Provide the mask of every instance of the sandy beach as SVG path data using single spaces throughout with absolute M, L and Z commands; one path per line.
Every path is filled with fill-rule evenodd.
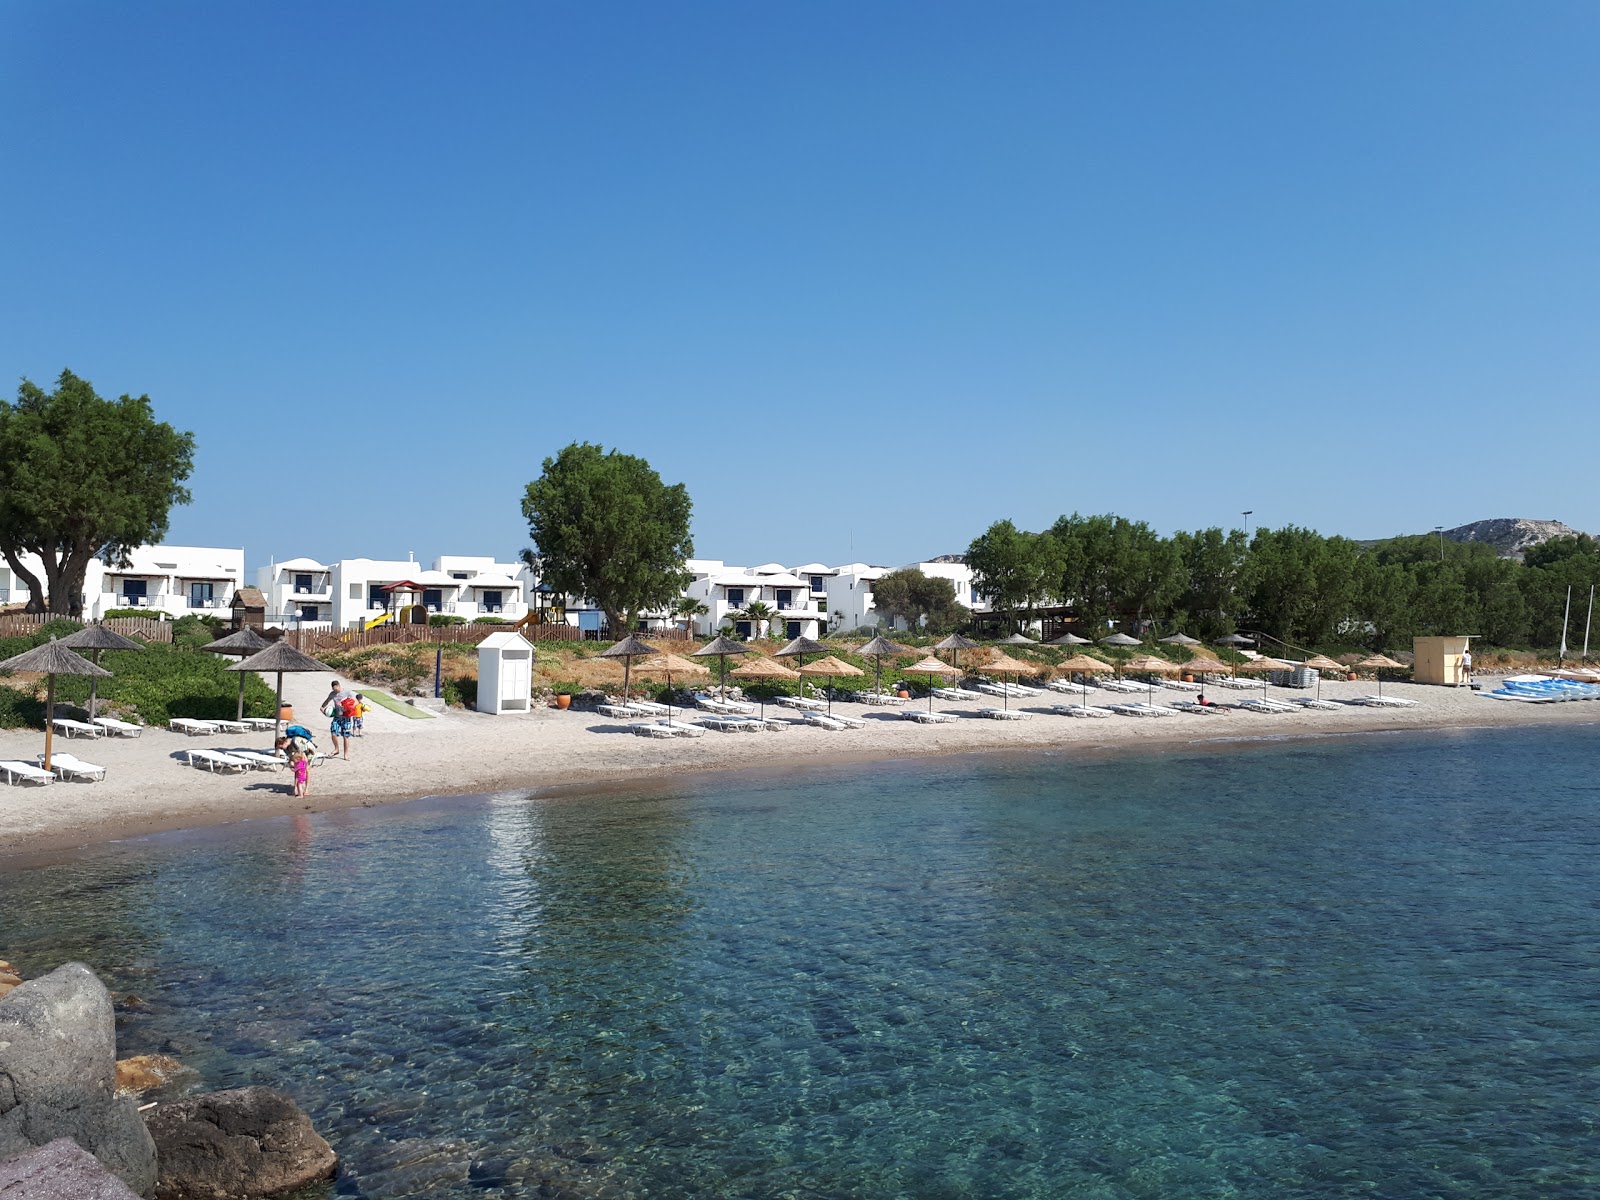
M 934 705 L 958 718 L 943 725 L 923 725 L 901 718 L 900 710 L 839 703 L 835 711 L 866 719 L 865 728 L 834 732 L 798 723 L 773 733 L 710 733 L 695 739 L 657 739 L 634 736 L 626 724 L 587 711 L 540 708 L 527 715 L 494 717 L 460 710 L 413 720 L 377 707 L 366 719 L 364 736 L 353 740 L 350 761 L 331 760 L 314 771 L 311 797 L 295 800 L 287 771 L 218 775 L 187 766 L 181 757 L 188 748 L 267 748 L 266 733 L 193 738 L 151 727 L 139 739 L 56 739 L 55 745 L 108 769 L 105 782 L 6 787 L 0 791 L 0 855 L 55 850 L 155 832 L 300 812 L 384 804 L 425 796 L 661 781 L 675 774 L 731 769 L 779 769 L 853 761 L 1056 748 L 1097 752 L 1120 747 L 1170 747 L 1367 732 L 1550 724 L 1569 725 L 1579 737 L 1600 723 L 1600 704 L 1524 705 L 1486 700 L 1464 689 L 1385 683 L 1383 692 L 1418 701 L 1409 709 L 1357 707 L 1271 716 L 1241 710 L 1224 716 L 1185 715 L 1163 718 L 1072 719 L 1048 712 L 1050 705 L 1068 698 L 1053 694 L 1011 702 L 1032 717 L 1006 723 L 973 715 L 990 702 Z M 327 750 L 327 720 L 316 714 L 329 680 L 318 676 L 286 678 L 285 697 Z M 0 758 L 33 761 L 43 748 L 39 731 L 0 731 Z M 1323 684 L 1323 697 L 1336 700 L 1373 692 L 1370 681 Z M 1216 690 L 1214 699 L 1231 704 L 1245 694 Z M 1126 699 L 1091 691 L 1091 704 Z M 793 717 L 787 710 L 768 706 L 768 716 Z

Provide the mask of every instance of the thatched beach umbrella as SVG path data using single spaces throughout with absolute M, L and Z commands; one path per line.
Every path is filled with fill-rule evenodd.
M 720 666 L 720 680 L 719 684 L 725 699 L 727 671 L 726 662 L 729 655 L 740 655 L 754 653 L 754 649 L 720 634 L 716 639 L 692 653 L 690 657 L 718 657 Z
M 640 665 L 641 674 L 663 674 L 667 686 L 666 699 L 668 710 L 668 721 L 672 721 L 671 688 L 672 675 L 710 675 L 709 668 L 678 655 L 668 653 L 647 660 Z
M 1086 676 L 1093 673 L 1112 672 L 1115 668 L 1103 661 L 1081 653 L 1066 660 L 1057 666 L 1057 670 Z M 1083 690 L 1083 701 L 1086 706 L 1088 695 L 1087 679 L 1085 680 Z
M 1049 645 L 1064 646 L 1079 646 L 1092 644 L 1091 640 L 1076 635 L 1068 631 L 1061 636 L 1048 642 Z
M 146 648 L 143 644 L 122 636 L 98 624 L 91 624 L 61 639 L 60 644 L 75 651 L 92 651 L 90 660 L 98 667 L 101 653 L 106 650 L 123 650 L 142 651 Z M 96 716 L 98 676 L 91 676 L 91 689 L 88 707 L 88 713 L 91 720 Z
M 997 645 L 1037 646 L 1039 642 L 1019 632 L 1015 632 L 1005 638 L 998 641 Z
M 1240 647 L 1253 644 L 1253 640 L 1237 633 L 1232 633 L 1213 640 L 1212 645 Z
M 877 664 L 875 689 L 880 695 L 882 691 L 882 659 L 887 656 L 895 656 L 913 653 L 912 649 L 894 642 L 879 634 L 855 651 L 862 656 L 873 658 Z
M 1374 671 L 1378 689 L 1378 695 L 1381 699 L 1381 669 L 1404 669 L 1404 665 L 1381 654 L 1375 654 L 1357 662 L 1355 666 L 1359 669 L 1370 669 Z
M 801 677 L 798 672 L 769 658 L 760 657 L 735 669 L 732 673 L 735 678 L 754 681 L 780 681 L 799 680 Z M 761 715 L 764 720 L 764 698 L 761 702 Z
M 53 739 L 53 710 L 55 690 L 55 678 L 58 674 L 88 676 L 92 678 L 111 677 L 112 673 L 103 669 L 65 647 L 52 636 L 49 642 L 0 662 L 0 672 L 13 671 L 47 675 L 47 695 L 45 705 L 45 750 L 42 764 L 46 771 L 50 771 Z
M 997 657 L 978 665 L 977 670 L 986 674 L 999 675 L 1003 678 L 1008 675 L 1012 676 L 1038 673 L 1039 666 L 1024 662 L 999 652 Z M 1008 708 L 1009 691 L 1003 689 L 1003 708 Z
M 961 649 L 978 649 L 979 643 L 958 634 L 952 634 L 934 645 L 934 650 L 952 650 L 951 666 L 959 668 L 958 656 Z
M 1203 676 L 1208 674 L 1221 675 L 1230 675 L 1230 669 L 1228 665 L 1212 656 L 1204 654 L 1198 654 L 1182 665 L 1182 670 L 1197 676 Z
M 1139 640 L 1130 636 L 1125 633 L 1118 631 L 1106 637 L 1099 639 L 1100 644 L 1127 647 L 1136 646 L 1141 644 Z
M 1177 674 L 1182 670 L 1178 665 L 1168 660 L 1150 654 L 1136 657 L 1123 665 L 1123 671 L 1140 671 L 1148 675 L 1161 674 Z M 1146 680 L 1149 684 L 1149 697 L 1153 703 L 1153 681 Z
M 202 648 L 207 652 L 245 657 L 270 647 L 273 643 L 248 626 L 226 637 L 216 640 Z M 237 708 L 237 718 L 243 720 L 244 695 L 246 676 L 241 674 L 239 678 L 239 688 Z
M 774 653 L 774 657 L 795 657 L 797 661 L 797 668 L 803 667 L 806 654 L 828 654 L 829 647 L 814 639 L 801 636 L 793 639 Z M 803 693 L 803 683 L 797 687 L 797 692 Z
M 929 684 L 928 711 L 933 713 L 933 697 L 934 679 L 940 677 L 948 678 L 953 676 L 958 677 L 962 674 L 958 669 L 947 664 L 930 653 L 917 663 L 903 669 L 904 674 L 925 674 L 930 677 Z
M 1239 665 L 1238 671 L 1254 674 L 1258 673 L 1262 676 L 1261 683 L 1264 696 L 1267 688 L 1266 673 L 1273 671 L 1293 669 L 1293 664 L 1286 661 L 1266 656 L 1262 656 Z
M 1332 671 L 1336 673 L 1342 673 L 1347 669 L 1341 664 L 1325 655 L 1318 655 L 1305 661 L 1302 665 L 1318 671 L 1317 688 L 1317 698 L 1320 699 L 1320 685 L 1322 673 L 1326 671 Z
M 630 635 L 604 651 L 596 657 L 623 659 L 625 675 L 623 704 L 628 704 L 632 658 L 658 654 L 657 648 Z
M 274 716 L 273 744 L 275 749 L 281 723 L 283 684 L 283 675 L 289 673 L 320 672 L 330 674 L 335 673 L 328 666 L 290 646 L 286 640 L 280 640 L 267 648 L 229 666 L 226 670 L 239 672 L 254 671 L 262 673 L 273 672 L 276 676 L 276 706 Z
M 829 683 L 828 692 L 828 711 L 831 715 L 831 704 L 832 696 L 831 681 L 833 677 L 862 676 L 866 673 L 859 668 L 830 655 L 798 668 L 799 674 L 804 677 L 826 677 Z
M 1157 640 L 1162 644 L 1188 646 L 1201 645 L 1200 641 L 1180 632 Z

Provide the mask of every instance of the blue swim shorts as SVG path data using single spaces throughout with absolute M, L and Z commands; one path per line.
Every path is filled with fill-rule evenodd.
M 330 729 L 331 736 L 339 738 L 349 738 L 354 724 L 354 718 L 339 715 L 332 718 Z

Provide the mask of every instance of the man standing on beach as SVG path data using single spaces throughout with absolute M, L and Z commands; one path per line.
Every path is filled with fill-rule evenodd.
M 344 703 L 347 697 L 338 679 L 331 682 L 331 690 L 320 706 L 321 712 L 331 717 L 330 732 L 333 752 L 348 761 L 350 740 L 354 716 L 346 713 Z
M 1472 656 L 1469 648 L 1463 651 L 1462 660 L 1462 673 L 1464 682 L 1470 686 L 1472 673 Z

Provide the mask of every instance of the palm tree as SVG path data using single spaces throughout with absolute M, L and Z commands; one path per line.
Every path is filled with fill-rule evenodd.
M 680 598 L 676 604 L 675 611 L 678 616 L 684 618 L 688 630 L 692 635 L 695 619 L 709 613 L 709 608 L 705 603 L 693 597 L 684 596 Z
M 731 614 L 736 620 L 746 621 L 751 624 L 753 637 L 758 638 L 764 636 L 765 628 L 774 615 L 774 610 L 767 604 L 758 600 L 747 604 L 742 610 Z

